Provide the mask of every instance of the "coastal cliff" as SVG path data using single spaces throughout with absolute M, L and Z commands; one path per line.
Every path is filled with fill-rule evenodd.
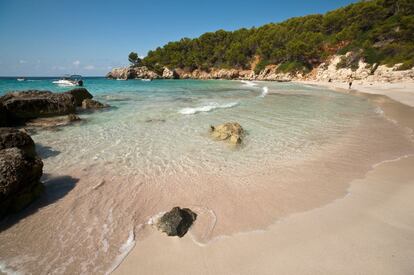
M 204 70 L 196 69 L 192 71 L 181 69 L 171 69 L 164 67 L 161 74 L 151 70 L 144 66 L 140 67 L 132 67 L 115 68 L 105 76 L 108 78 L 125 80 L 129 79 L 217 79 L 240 80 L 275 81 L 279 81 L 283 82 L 288 81 L 313 80 L 318 81 L 347 81 L 351 78 L 355 80 L 364 80 L 370 82 L 388 82 L 407 81 L 414 80 L 414 67 L 407 70 L 401 70 L 402 63 L 391 66 L 375 64 L 371 65 L 360 58 L 352 68 L 348 67 L 341 68 L 341 63 L 353 54 L 350 52 L 344 55 L 334 55 L 325 62 L 306 73 L 300 72 L 294 72 L 286 73 L 280 71 L 280 65 L 269 65 L 257 73 L 253 70 L 231 69 L 223 69 L 213 68 L 209 70 Z

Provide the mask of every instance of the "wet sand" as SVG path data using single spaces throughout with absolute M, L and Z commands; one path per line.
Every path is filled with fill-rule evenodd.
M 382 162 L 374 166 L 369 172 L 346 184 L 349 187 L 346 192 L 336 192 L 336 199 L 320 200 L 318 205 L 305 204 L 304 208 L 292 208 L 269 226 L 265 226 L 258 230 L 244 231 L 215 238 L 206 243 L 198 243 L 196 225 L 183 239 L 167 237 L 148 225 L 141 230 L 147 237 L 137 240 L 136 246 L 113 274 L 342 274 L 410 274 L 414 268 L 414 213 L 414 169 L 414 156 L 404 154 L 400 158 Z M 354 91 L 355 95 L 365 97 L 380 107 L 390 121 L 401 126 L 411 133 L 414 128 L 413 108 L 388 99 L 384 96 L 368 95 Z M 299 192 L 295 206 L 302 205 L 302 197 Z M 375 142 L 372 135 L 368 140 Z M 378 153 L 385 148 L 379 147 Z
M 411 274 L 414 269 L 414 211 L 414 169 L 414 156 L 396 161 L 384 163 L 378 166 L 363 179 L 354 181 L 349 189 L 349 193 L 345 198 L 337 200 L 329 205 L 303 213 L 293 215 L 280 221 L 261 232 L 251 232 L 220 239 L 203 246 L 196 245 L 189 234 L 181 239 L 168 237 L 150 228 L 151 236 L 142 241 L 138 242 L 136 247 L 113 274 Z

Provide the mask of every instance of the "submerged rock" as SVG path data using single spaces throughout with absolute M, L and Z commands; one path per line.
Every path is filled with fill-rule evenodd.
M 78 107 L 82 106 L 82 104 L 83 100 L 88 99 L 92 99 L 93 97 L 88 91 L 87 89 L 83 88 L 76 88 L 69 91 L 65 92 L 65 94 L 69 94 L 73 96 L 75 101 L 75 105 Z
M 43 163 L 37 155 L 35 151 L 35 146 L 33 140 L 24 132 L 9 128 L 2 128 L 0 131 L 1 148 L 0 146 L 0 217 L 6 214 L 16 212 L 24 208 L 40 195 L 43 189 L 43 184 L 39 181 L 42 174 Z
M 157 228 L 169 236 L 174 236 L 183 237 L 196 219 L 197 218 L 197 214 L 187 208 L 174 207 L 172 210 L 166 213 L 158 220 L 157 224 Z
M 91 99 L 86 99 L 82 101 L 82 108 L 85 109 L 99 109 L 111 107 L 107 104 L 104 104 L 98 101 Z
M 243 129 L 239 123 L 234 122 L 232 123 L 227 123 L 216 126 L 211 126 L 211 136 L 219 140 L 228 140 L 233 144 L 239 144 L 242 142 L 242 138 L 244 134 L 244 130 Z
M 66 116 L 60 116 L 44 118 L 39 118 L 31 120 L 27 122 L 26 121 L 26 126 L 31 127 L 38 127 L 47 129 L 49 128 L 53 128 L 61 126 L 66 126 L 72 124 L 72 123 L 81 121 L 81 118 L 75 114 L 70 114 Z

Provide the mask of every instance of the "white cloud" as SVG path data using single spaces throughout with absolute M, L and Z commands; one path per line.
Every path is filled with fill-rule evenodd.
M 24 64 L 28 62 L 25 60 L 20 60 L 19 62 L 20 64 Z
M 91 70 L 95 69 L 95 66 L 93 65 L 88 65 L 83 68 L 86 70 Z
M 78 60 L 77 60 L 73 62 L 73 65 L 78 66 L 79 66 L 81 62 Z

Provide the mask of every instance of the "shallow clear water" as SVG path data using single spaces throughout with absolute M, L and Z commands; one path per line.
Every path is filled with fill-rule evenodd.
M 116 172 L 122 174 L 129 173 L 150 174 L 156 171 L 163 174 L 169 174 L 179 172 L 197 172 L 198 168 L 208 169 L 207 172 L 217 173 L 226 161 L 233 162 L 232 168 L 237 172 L 241 166 L 256 169 L 255 165 L 262 165 L 268 161 L 284 161 L 297 158 L 303 158 L 334 137 L 342 134 L 359 123 L 359 119 L 367 115 L 376 116 L 375 108 L 364 100 L 351 96 L 294 84 L 266 83 L 254 86 L 236 81 L 200 81 L 192 80 L 143 82 L 139 80 L 127 81 L 117 81 L 98 78 L 85 80 L 85 86 L 97 100 L 110 104 L 112 108 L 108 111 L 91 114 L 81 115 L 85 123 L 67 128 L 52 134 L 48 132 L 40 132 L 32 137 L 41 145 L 47 146 L 63 153 L 53 157 L 53 165 L 47 166 L 47 172 L 59 172 L 65 167 L 112 161 L 118 166 Z M 208 134 L 209 125 L 215 125 L 230 121 L 237 121 L 245 128 L 248 134 L 241 149 L 233 149 L 227 145 L 213 141 Z M 1 91 L 24 89 L 47 89 L 55 91 L 63 91 L 71 88 L 57 88 L 49 79 L 20 82 L 13 80 L 2 81 Z M 265 86 L 269 88 L 271 93 L 263 97 L 262 93 Z
M 141 230 L 151 217 L 176 205 L 190 207 L 198 213 L 197 222 L 190 234 L 196 241 L 206 243 L 219 236 L 264 228 L 280 217 L 322 205 L 344 194 L 348 183 L 355 178 L 363 176 L 373 164 L 414 151 L 406 129 L 385 118 L 383 112 L 367 98 L 292 83 L 248 82 L 233 81 L 161 80 L 146 82 L 138 80 L 124 81 L 108 80 L 101 78 L 86 78 L 85 86 L 97 100 L 113 106 L 105 111 L 80 114 L 83 122 L 52 131 L 40 130 L 32 135 L 44 163 L 46 195 L 26 213 L 12 218 L 0 233 L 0 255 L 9 268 L 37 273 L 104 273 L 113 269 L 135 243 L 139 247 L 139 239 L 145 237 Z M 242 146 L 234 147 L 225 142 L 214 141 L 209 135 L 209 126 L 232 121 L 239 122 L 247 133 Z M 70 89 L 55 86 L 50 78 L 19 82 L 13 79 L 0 79 L 0 93 L 13 90 L 41 89 L 63 91 Z

